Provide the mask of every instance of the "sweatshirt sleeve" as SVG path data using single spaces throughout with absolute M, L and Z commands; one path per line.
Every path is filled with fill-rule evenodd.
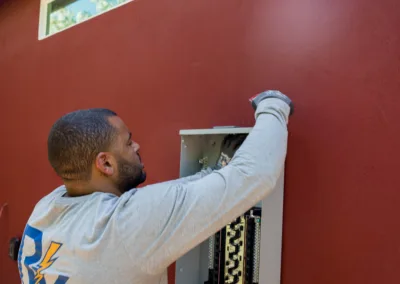
M 184 184 L 198 180 L 206 176 L 211 173 L 213 172 L 212 168 L 208 167 L 192 175 L 186 177 L 182 177 L 177 179 L 172 180 L 159 183 L 157 183 L 157 185 L 166 187 L 170 186 L 174 184 Z M 142 188 L 146 188 L 148 187 L 144 187 Z
M 278 99 L 271 98 L 260 102 L 255 114 L 256 121 L 253 128 L 228 165 L 221 169 L 210 173 L 198 179 L 182 183 L 171 182 L 155 184 L 144 187 L 135 193 L 124 197 L 118 215 L 118 221 L 119 231 L 131 260 L 140 266 L 143 272 L 150 274 L 159 274 L 180 257 L 215 233 L 228 223 L 245 212 L 261 200 L 268 196 L 274 188 L 283 168 L 286 156 L 287 144 L 287 126 L 290 109 L 286 103 Z

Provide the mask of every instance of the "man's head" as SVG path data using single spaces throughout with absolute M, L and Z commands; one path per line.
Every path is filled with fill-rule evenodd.
M 63 179 L 66 184 L 85 184 L 89 187 L 87 192 L 113 190 L 106 187 L 114 187 L 121 193 L 133 188 L 145 181 L 146 177 L 139 154 L 139 145 L 132 141 L 131 133 L 115 112 L 107 109 L 86 109 L 69 113 L 60 118 L 52 127 L 48 139 L 48 157 L 51 165 L 59 176 Z

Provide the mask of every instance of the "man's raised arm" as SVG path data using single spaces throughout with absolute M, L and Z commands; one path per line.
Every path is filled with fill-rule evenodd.
M 146 186 L 132 195 L 122 195 L 121 206 L 118 210 L 118 222 L 121 238 L 134 265 L 140 266 L 145 273 L 152 274 L 160 273 L 181 256 L 205 240 L 237 217 L 241 215 L 269 194 L 274 188 L 283 169 L 286 156 L 287 144 L 287 125 L 291 109 L 291 102 L 287 97 L 276 91 L 270 91 L 258 96 L 253 102 L 256 109 L 255 116 L 256 122 L 252 130 L 234 155 L 228 165 L 199 179 L 185 183 L 163 183 Z

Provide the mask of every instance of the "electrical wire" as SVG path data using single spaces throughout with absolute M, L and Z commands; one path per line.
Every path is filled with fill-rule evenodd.
M 7 206 L 9 205 L 6 203 L 5 203 L 1 206 L 0 211 L 0 218 L 1 218 L 3 211 L 3 209 Z

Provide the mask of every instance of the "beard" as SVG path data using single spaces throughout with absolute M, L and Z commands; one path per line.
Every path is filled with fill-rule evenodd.
M 127 161 L 121 158 L 118 162 L 118 174 L 117 187 L 120 192 L 124 193 L 134 188 L 135 188 L 146 180 L 146 174 L 141 164 L 134 164 Z

